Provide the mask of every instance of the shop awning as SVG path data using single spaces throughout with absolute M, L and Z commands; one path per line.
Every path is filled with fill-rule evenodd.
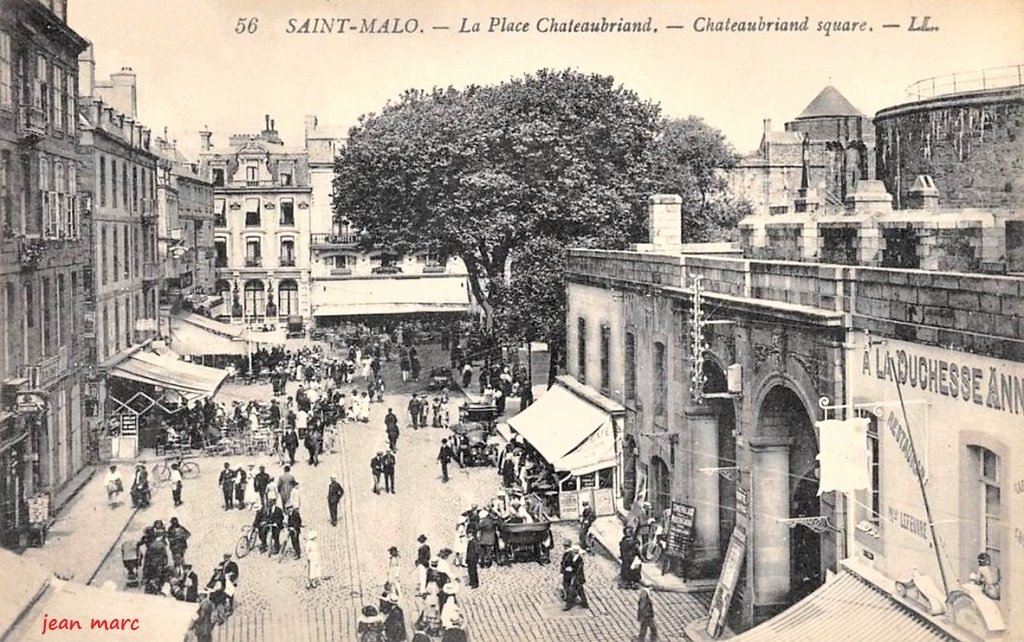
M 111 368 L 109 375 L 155 386 L 174 389 L 190 400 L 202 397 L 213 397 L 227 375 L 226 371 L 181 361 L 147 352 L 138 352 Z
M 170 345 L 177 353 L 197 356 L 202 355 L 246 355 L 247 346 L 244 336 L 245 328 L 226 324 L 197 314 L 183 313 L 170 317 Z
M 314 316 L 368 316 L 437 313 L 464 313 L 470 310 L 467 278 L 463 275 L 394 275 L 389 277 L 348 278 L 322 282 L 311 291 Z
M 837 577 L 779 615 L 740 635 L 730 638 L 731 642 L 805 642 L 809 640 L 828 640 L 836 642 L 850 642 L 864 640 L 898 640 L 902 642 L 953 642 L 953 638 L 852 573 L 842 570 Z
M 527 409 L 508 420 L 508 425 L 525 439 L 558 471 L 567 471 L 575 475 L 582 475 L 615 465 L 613 422 L 610 414 L 560 385 L 555 385 Z
M 258 331 L 248 330 L 245 335 L 247 341 L 252 344 L 273 345 L 285 345 L 287 342 L 287 334 L 285 329 L 281 328 L 276 330 Z

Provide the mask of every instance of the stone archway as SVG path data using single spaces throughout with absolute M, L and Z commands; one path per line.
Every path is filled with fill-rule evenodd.
M 826 564 L 822 558 L 821 538 L 830 534 L 819 534 L 800 524 L 791 529 L 784 519 L 819 516 L 823 513 L 818 495 L 817 440 L 808 406 L 788 383 L 780 381 L 769 386 L 759 405 L 756 434 L 751 440 L 754 505 L 758 507 L 752 517 L 755 533 L 755 559 L 759 559 L 754 574 L 755 593 L 767 611 L 780 610 L 805 596 L 822 584 Z

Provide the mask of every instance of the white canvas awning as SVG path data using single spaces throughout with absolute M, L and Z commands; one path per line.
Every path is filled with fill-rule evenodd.
M 190 400 L 198 398 L 214 396 L 227 375 L 225 370 L 211 368 L 145 352 L 138 352 L 111 368 L 109 375 L 158 387 L 174 389 Z
M 196 356 L 203 355 L 245 355 L 247 348 L 245 337 L 245 328 L 226 324 L 200 315 L 184 313 L 172 316 L 170 320 L 170 338 L 171 346 L 177 353 Z
M 470 311 L 467 277 L 460 275 L 439 275 L 435 276 L 404 276 L 352 278 L 321 282 L 312 290 L 313 316 L 365 316 L 434 313 L 460 313 Z
M 508 420 L 508 425 L 526 440 L 558 471 L 567 471 L 575 475 L 583 475 L 615 465 L 613 418 L 608 412 L 582 398 L 561 385 L 555 385 L 527 409 Z

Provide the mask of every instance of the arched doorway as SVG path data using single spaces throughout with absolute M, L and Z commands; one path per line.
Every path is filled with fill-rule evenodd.
M 651 458 L 650 469 L 650 501 L 654 515 L 660 515 L 663 510 L 671 507 L 671 481 L 670 470 L 666 463 L 659 457 L 656 456 Z
M 230 282 L 226 279 L 218 279 L 215 284 L 215 288 L 217 295 L 223 298 L 225 302 L 230 303 L 230 298 L 232 286 Z
M 762 403 L 759 421 L 759 433 L 764 436 L 775 436 L 789 440 L 788 463 L 788 518 L 821 516 L 822 510 L 818 491 L 818 444 L 810 416 L 803 401 L 789 387 L 778 385 L 769 391 Z M 789 602 L 794 603 L 823 584 L 824 567 L 832 563 L 823 563 L 821 538 L 830 534 L 818 534 L 806 526 L 798 525 L 789 531 Z
M 259 280 L 248 280 L 244 286 L 244 317 L 249 318 L 261 317 L 264 315 L 265 299 L 265 288 L 263 282 Z

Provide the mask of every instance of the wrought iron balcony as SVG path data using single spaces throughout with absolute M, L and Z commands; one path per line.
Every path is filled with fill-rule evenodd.
M 258 267 L 262 267 L 262 258 L 257 256 L 258 257 L 246 257 L 245 262 L 245 267 L 250 268 Z
M 33 145 L 46 137 L 48 124 L 44 110 L 38 107 L 22 105 L 19 110 L 18 123 L 18 141 L 24 144 Z
M 280 257 L 279 262 L 280 267 L 295 267 L 296 263 L 296 259 L 292 256 L 293 257 Z

